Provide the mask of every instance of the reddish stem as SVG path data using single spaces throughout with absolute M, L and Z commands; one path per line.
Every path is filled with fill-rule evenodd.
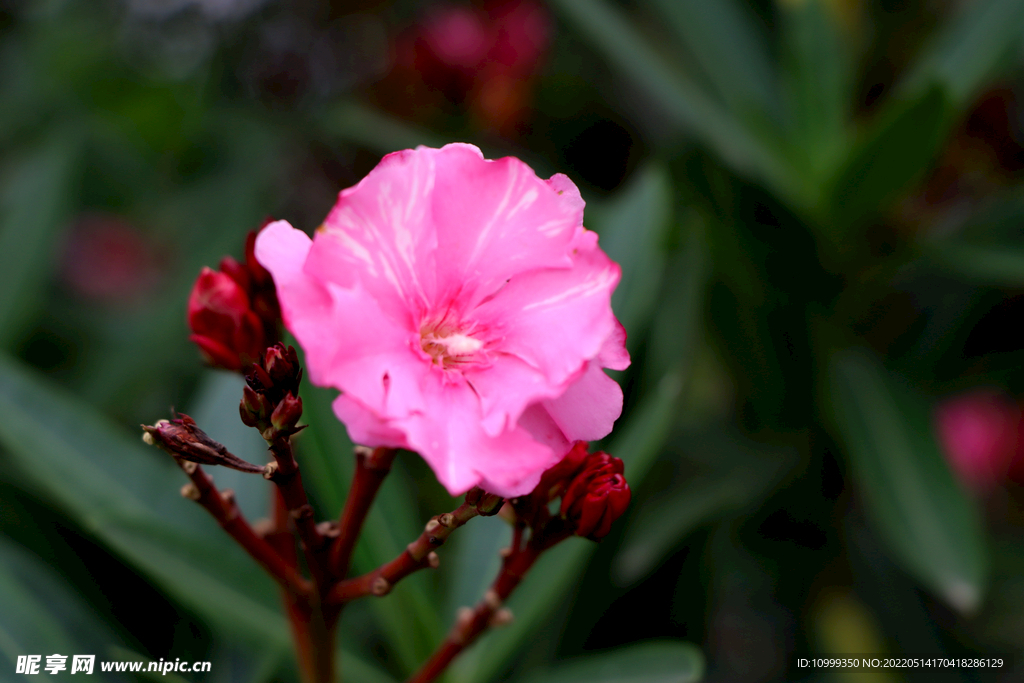
M 296 598 L 307 599 L 312 589 L 309 582 L 266 540 L 258 535 L 245 519 L 238 507 L 231 490 L 219 491 L 214 484 L 212 479 L 198 464 L 175 458 L 178 464 L 193 482 L 182 489 L 183 495 L 196 501 L 210 512 L 224 530 L 263 567 L 281 586 L 288 593 Z
M 433 550 L 443 545 L 452 532 L 479 514 L 476 506 L 464 503 L 453 512 L 440 515 L 431 519 L 419 537 L 407 546 L 403 552 L 393 560 L 371 572 L 339 583 L 329 593 L 326 600 L 327 604 L 343 604 L 352 600 L 369 595 L 383 596 L 388 593 L 397 582 L 418 570 L 428 567 L 437 567 L 439 560 Z
M 326 539 L 317 528 L 312 508 L 309 503 L 302 481 L 301 473 L 295 459 L 289 436 L 276 435 L 270 442 L 271 451 L 276 461 L 268 467 L 264 476 L 275 483 L 290 517 L 293 521 L 314 581 L 319 590 L 323 591 L 329 582 L 329 574 L 326 555 L 327 549 Z
M 556 541 L 535 543 L 532 537 L 531 542 L 520 551 L 513 546 L 512 551 L 505 559 L 501 570 L 491 587 L 474 609 L 462 608 L 447 638 L 417 672 L 406 683 L 429 683 L 437 678 L 459 654 L 476 640 L 489 626 L 507 623 L 512 614 L 500 608 L 544 550 Z
M 392 464 L 397 453 L 396 449 L 382 447 L 372 450 L 361 448 L 356 449 L 356 468 L 350 488 L 339 522 L 340 533 L 330 550 L 329 565 L 332 575 L 339 578 L 344 578 L 348 571 L 354 549 L 369 510 L 385 478 L 390 471 Z

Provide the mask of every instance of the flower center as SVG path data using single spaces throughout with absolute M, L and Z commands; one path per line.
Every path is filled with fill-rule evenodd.
M 464 330 L 454 325 L 442 322 L 433 324 L 424 324 L 421 328 L 421 348 L 432 358 L 433 362 L 446 369 L 450 369 L 465 365 L 473 361 L 476 353 L 484 346 L 484 342 L 468 334 L 471 330 Z

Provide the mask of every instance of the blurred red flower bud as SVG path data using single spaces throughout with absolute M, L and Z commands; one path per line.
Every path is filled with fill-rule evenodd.
M 267 342 L 262 321 L 251 309 L 248 295 L 238 282 L 226 273 L 214 271 L 204 267 L 192 290 L 188 304 L 188 324 L 193 333 L 190 337 L 212 365 L 236 371 L 257 359 Z
M 108 214 L 88 214 L 78 217 L 66 236 L 59 266 L 61 279 L 73 293 L 92 302 L 109 305 L 129 305 L 142 303 L 163 278 L 165 254 L 145 233 L 119 216 Z
M 214 366 L 234 371 L 240 371 L 260 359 L 264 350 L 279 338 L 281 317 L 273 281 L 268 271 L 255 260 L 254 248 L 257 230 L 248 234 L 245 247 L 246 255 L 244 265 L 228 255 L 220 261 L 220 272 L 204 267 L 193 288 L 188 305 L 188 324 L 193 333 L 190 338 L 199 348 L 206 360 Z
M 975 390 L 944 401 L 935 410 L 935 425 L 941 446 L 955 474 L 969 489 L 982 493 L 987 492 L 1006 478 L 1018 447 L 1018 432 L 1022 411 L 1011 399 L 996 391 L 986 390 Z
M 623 514 L 631 498 L 631 492 L 623 474 L 624 470 L 622 461 L 603 452 L 596 452 L 588 455 L 581 468 L 572 480 L 562 497 L 561 516 L 575 524 L 575 534 L 598 541 L 609 533 L 612 523 Z

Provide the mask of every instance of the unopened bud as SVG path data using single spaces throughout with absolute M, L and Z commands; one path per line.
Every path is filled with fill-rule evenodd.
M 149 441 L 177 458 L 188 462 L 212 465 L 218 465 L 245 472 L 261 472 L 262 468 L 247 462 L 230 453 L 223 445 L 215 441 L 199 428 L 191 417 L 182 413 L 179 418 L 172 421 L 162 420 L 151 426 L 142 425 L 145 434 L 149 436 Z
M 302 372 L 298 360 L 297 354 L 294 348 L 279 342 L 265 350 L 263 366 L 274 388 L 282 393 L 288 393 L 297 394 Z
M 440 563 L 440 559 L 437 553 L 432 550 L 427 556 L 427 562 L 430 567 L 435 569 L 439 567 Z
M 498 514 L 504 502 L 503 497 L 488 493 L 479 487 L 475 487 L 466 494 L 465 501 L 467 504 L 475 506 L 478 514 L 482 516 L 492 516 Z
M 243 387 L 243 397 L 240 403 L 239 410 L 242 422 L 248 426 L 255 427 L 266 421 L 270 416 L 274 407 L 265 396 L 254 391 L 248 384 Z
M 293 434 L 296 430 L 296 425 L 302 414 L 302 402 L 301 398 L 293 396 L 290 392 L 278 403 L 271 416 L 271 422 L 274 428 L 280 433 L 286 435 Z
M 237 372 L 257 358 L 267 342 L 264 323 L 251 309 L 249 296 L 244 288 L 228 274 L 203 268 L 193 287 L 188 304 L 188 324 L 193 333 L 190 338 L 199 348 L 206 360 L 212 365 Z
M 193 483 L 189 482 L 181 487 L 180 494 L 187 499 L 199 501 L 201 495 L 197 487 Z
M 623 462 L 603 452 L 596 452 L 589 455 L 580 471 L 571 482 L 562 497 L 561 515 L 575 526 L 575 534 L 595 540 L 599 540 L 608 534 L 612 524 L 627 508 L 632 494 L 623 475 Z

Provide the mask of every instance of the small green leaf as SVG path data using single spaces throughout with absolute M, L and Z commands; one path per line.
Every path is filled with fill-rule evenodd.
M 599 233 L 601 246 L 613 261 L 622 267 L 622 278 L 612 297 L 612 307 L 631 341 L 638 340 L 658 305 L 657 292 L 666 261 L 665 248 L 668 238 L 668 229 L 671 225 L 672 189 L 667 170 L 661 165 L 653 164 L 635 174 L 631 183 L 606 203 L 588 208 L 588 226 Z
M 930 47 L 919 59 L 902 88 L 904 92 L 923 91 L 933 84 L 941 84 L 947 91 L 953 104 L 959 108 L 966 106 L 988 79 L 992 78 L 1000 65 L 1009 66 L 1015 64 L 1014 52 L 1024 34 L 1024 4 L 1017 0 L 979 0 L 963 5 L 960 14 L 949 19 Z
M 58 132 L 24 159 L 6 168 L 0 188 L 0 292 L 4 293 L 0 298 L 0 348 L 8 348 L 18 337 L 39 305 L 43 289 L 51 274 L 56 254 L 54 248 L 58 236 L 66 226 L 70 211 L 69 201 L 74 194 L 75 171 L 79 148 L 77 138 L 66 132 Z
M 956 482 L 935 440 L 927 408 L 887 379 L 883 369 L 863 353 L 848 350 L 834 357 L 831 370 L 831 390 L 836 423 L 871 520 L 890 550 L 908 572 L 958 610 L 969 613 L 977 609 L 985 592 L 988 568 L 985 534 L 978 511 Z
M 652 0 L 670 27 L 697 61 L 711 84 L 733 112 L 755 112 L 762 118 L 778 116 L 779 107 L 774 66 L 768 51 L 764 33 L 758 27 L 746 6 L 733 0 L 718 0 L 711 2 L 700 0 Z
M 767 493 L 792 466 L 796 459 L 795 454 L 787 451 L 767 451 L 761 446 L 727 436 L 712 433 L 704 435 L 686 435 L 685 448 L 707 451 L 708 455 L 700 459 L 713 463 L 711 471 L 699 473 L 639 508 L 630 520 L 621 546 L 613 562 L 613 574 L 619 583 L 628 584 L 637 580 L 653 569 L 662 558 L 699 525 L 721 515 L 739 512 L 753 505 Z
M 840 34 L 824 0 L 806 0 L 802 2 L 786 2 L 777 4 L 782 24 L 785 93 L 791 117 L 791 139 L 790 152 L 795 160 L 794 165 L 802 171 L 814 204 L 820 201 L 821 179 L 832 176 L 849 143 L 848 123 L 852 101 L 852 62 Z
M 335 136 L 348 142 L 360 145 L 381 154 L 385 154 L 398 150 L 409 149 L 421 145 L 440 147 L 444 145 L 446 140 L 429 131 L 417 128 L 394 117 L 354 101 L 345 101 L 328 110 L 326 116 L 321 117 L 319 124 L 325 134 Z
M 942 89 L 935 86 L 913 100 L 892 102 L 847 157 L 831 186 L 829 205 L 834 240 L 841 241 L 851 227 L 859 224 L 885 209 L 914 180 L 922 176 L 937 153 L 951 119 L 950 102 Z
M 769 187 L 787 196 L 791 196 L 793 189 L 791 170 L 775 152 L 743 125 L 727 110 L 711 98 L 657 52 L 621 11 L 605 0 L 552 0 L 555 6 L 571 24 L 602 53 L 609 62 L 662 107 L 682 127 L 719 154 L 734 170 L 763 182 Z
M 704 658 L 699 649 L 690 643 L 671 641 L 654 641 L 629 645 L 613 650 L 584 656 L 559 665 L 547 671 L 526 679 L 527 683 L 690 683 L 701 680 L 704 672 Z

